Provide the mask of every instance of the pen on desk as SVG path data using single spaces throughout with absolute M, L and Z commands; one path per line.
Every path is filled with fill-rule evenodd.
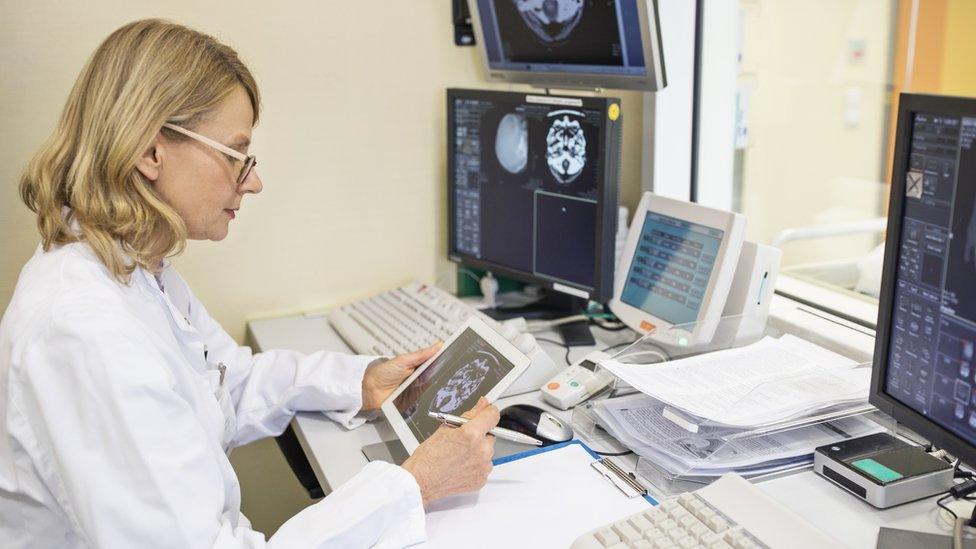
M 496 427 L 487 432 L 499 438 L 519 443 L 537 446 L 542 446 L 543 442 L 541 440 L 507 429 Z M 428 416 L 436 420 L 456 427 L 459 427 L 470 421 L 466 418 L 450 414 L 437 412 L 429 412 Z

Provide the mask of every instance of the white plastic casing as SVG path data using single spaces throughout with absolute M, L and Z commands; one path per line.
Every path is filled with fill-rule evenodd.
M 603 360 L 609 359 L 611 356 L 598 350 L 588 354 L 578 361 L 557 374 L 540 388 L 543 400 L 559 409 L 566 410 L 579 404 L 608 385 L 613 378 L 606 370 L 596 370 L 592 371 L 580 365 L 587 361 L 597 364 Z

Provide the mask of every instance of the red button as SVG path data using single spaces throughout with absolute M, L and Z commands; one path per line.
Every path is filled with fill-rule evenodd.
M 555 390 L 559 388 L 560 384 L 556 382 L 552 382 L 547 385 L 548 390 Z

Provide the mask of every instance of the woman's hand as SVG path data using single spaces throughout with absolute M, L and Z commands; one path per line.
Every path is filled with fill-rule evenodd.
M 487 433 L 499 422 L 499 410 L 482 397 L 474 408 L 465 414 L 471 421 L 458 428 L 443 425 L 417 448 L 411 456 L 401 466 L 412 474 L 419 485 L 424 505 L 447 496 L 478 490 L 484 486 L 492 469 L 492 459 L 495 437 Z
M 362 384 L 362 405 L 361 410 L 368 411 L 379 409 L 382 403 L 416 368 L 427 360 L 440 349 L 442 343 L 438 342 L 430 347 L 407 354 L 400 355 L 390 360 L 370 366 L 365 371 Z

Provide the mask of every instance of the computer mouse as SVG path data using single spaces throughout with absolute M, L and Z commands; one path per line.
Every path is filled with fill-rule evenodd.
M 542 440 L 545 446 L 570 440 L 575 436 L 572 428 L 565 422 L 554 415 L 540 408 L 526 404 L 515 404 L 507 407 L 500 411 L 500 419 L 498 426 L 528 435 Z

